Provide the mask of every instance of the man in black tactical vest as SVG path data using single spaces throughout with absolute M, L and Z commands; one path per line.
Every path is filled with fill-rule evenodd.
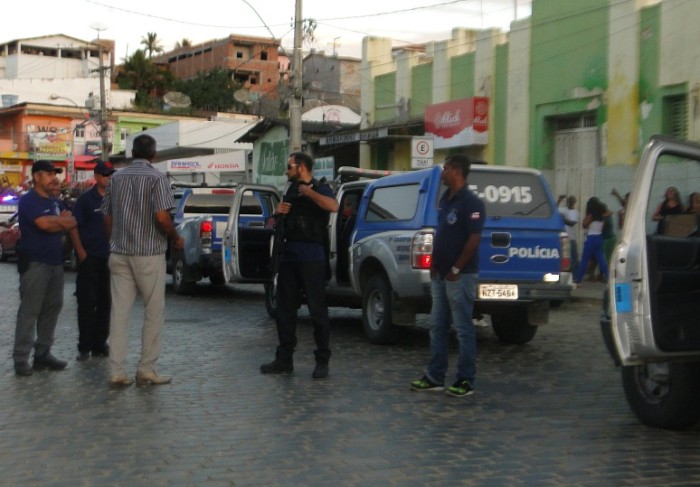
M 282 247 L 279 251 L 276 321 L 279 341 L 274 361 L 261 365 L 261 372 L 267 375 L 293 372 L 293 356 L 297 343 L 296 331 L 297 323 L 297 311 L 304 293 L 314 329 L 316 367 L 311 375 L 315 379 L 327 378 L 331 353 L 329 346 L 330 325 L 325 297 L 327 251 L 326 244 L 329 213 L 338 211 L 338 203 L 328 185 L 320 183 L 312 177 L 314 161 L 308 154 L 298 152 L 290 154 L 286 172 L 290 185 L 275 211 L 282 224 Z

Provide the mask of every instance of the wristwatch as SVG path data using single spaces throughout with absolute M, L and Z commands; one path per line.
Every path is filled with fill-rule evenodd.
M 460 273 L 460 268 L 456 267 L 457 266 L 452 266 L 451 269 L 451 273 L 455 275 L 461 274 Z

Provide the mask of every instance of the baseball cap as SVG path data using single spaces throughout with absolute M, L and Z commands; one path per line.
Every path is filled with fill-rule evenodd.
M 47 160 L 37 160 L 32 166 L 32 175 L 40 171 L 59 173 L 59 174 L 63 172 L 63 170 L 54 166 L 52 162 Z
M 105 176 L 109 176 L 116 172 L 112 163 L 108 161 L 106 162 L 98 162 L 93 170 L 95 174 L 99 174 Z

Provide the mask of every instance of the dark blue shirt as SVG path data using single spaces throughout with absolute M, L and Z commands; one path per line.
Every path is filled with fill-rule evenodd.
M 97 186 L 93 187 L 79 196 L 76 202 L 73 210 L 73 214 L 77 221 L 80 240 L 87 254 L 93 256 L 108 258 L 110 250 L 109 243 L 106 237 L 103 214 L 101 208 L 103 197 L 98 191 Z
M 281 261 L 288 262 L 301 262 L 322 261 L 326 259 L 324 245 L 316 242 L 300 241 L 293 241 L 287 240 L 284 245 L 282 253 L 280 257 Z M 327 184 L 320 183 L 313 188 L 323 196 L 334 197 L 332 190 Z
M 432 266 L 440 275 L 444 276 L 450 272 L 451 267 L 455 265 L 470 235 L 482 232 L 485 218 L 485 210 L 483 202 L 465 185 L 459 192 L 448 200 L 449 191 L 445 192 L 439 201 L 438 224 L 434 245 Z M 478 252 L 476 252 L 471 260 L 461 269 L 461 273 L 478 273 Z
M 44 216 L 60 216 L 62 204 L 59 200 L 49 197 L 42 197 L 33 189 L 20 198 L 18 208 L 18 217 L 20 229 L 20 237 L 19 248 L 21 252 L 28 254 L 30 261 L 53 265 L 62 265 L 63 261 L 63 232 L 45 232 L 35 225 L 35 219 Z

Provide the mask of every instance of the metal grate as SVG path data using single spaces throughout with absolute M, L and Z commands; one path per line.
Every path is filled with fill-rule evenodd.
M 574 129 L 596 127 L 596 114 L 588 114 L 584 115 L 556 117 L 556 130 L 570 130 Z

